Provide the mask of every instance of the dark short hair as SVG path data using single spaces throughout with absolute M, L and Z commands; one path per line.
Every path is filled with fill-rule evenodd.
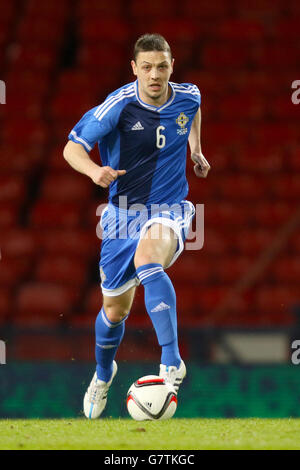
M 147 33 L 138 38 L 134 46 L 134 51 L 133 53 L 134 61 L 136 61 L 138 53 L 140 52 L 159 51 L 168 52 L 172 59 L 172 55 L 170 47 L 168 43 L 162 35 L 155 33 L 151 34 Z

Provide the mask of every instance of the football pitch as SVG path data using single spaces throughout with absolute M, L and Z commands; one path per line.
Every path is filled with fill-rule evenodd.
M 260 419 L 256 418 L 246 419 L 183 419 L 175 418 L 165 421 L 151 421 L 137 422 L 130 419 L 106 419 L 88 420 L 81 418 L 74 419 L 7 419 L 0 420 L 0 450 L 7 450 L 267 450 L 279 450 L 300 449 L 300 419 Z

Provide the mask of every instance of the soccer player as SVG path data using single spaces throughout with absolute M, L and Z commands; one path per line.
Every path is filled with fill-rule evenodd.
M 103 232 L 100 261 L 100 270 L 103 305 L 95 321 L 95 340 L 96 371 L 84 397 L 84 412 L 87 418 L 93 419 L 99 417 L 105 407 L 109 388 L 117 371 L 117 365 L 114 359 L 124 334 L 125 324 L 133 302 L 136 286 L 141 283 L 144 288 L 146 310 L 150 317 L 162 350 L 161 356 L 160 375 L 173 384 L 177 391 L 186 374 L 186 368 L 179 351 L 177 329 L 176 295 L 171 281 L 165 271 L 181 253 L 195 209 L 192 203 L 186 200 L 188 188 L 185 172 L 187 147 L 189 142 L 195 172 L 198 177 L 207 177 L 210 166 L 201 152 L 200 134 L 201 118 L 199 89 L 193 84 L 178 84 L 170 81 L 174 63 L 169 45 L 160 34 L 145 34 L 136 41 L 134 49 L 134 58 L 131 62 L 133 73 L 137 79 L 110 94 L 103 103 L 87 112 L 75 126 L 69 135 L 69 140 L 64 150 L 64 157 L 73 168 L 91 178 L 94 183 L 104 188 L 109 188 L 109 200 L 100 221 Z M 95 163 L 89 158 L 89 151 L 98 143 L 103 167 Z

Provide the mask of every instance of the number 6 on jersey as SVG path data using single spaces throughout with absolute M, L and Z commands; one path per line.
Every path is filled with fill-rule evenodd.
M 161 134 L 160 131 L 164 131 L 165 129 L 165 127 L 161 125 L 162 126 L 158 126 L 156 130 L 156 144 L 157 148 L 161 149 L 161 148 L 165 147 L 166 143 L 166 139 L 165 135 Z

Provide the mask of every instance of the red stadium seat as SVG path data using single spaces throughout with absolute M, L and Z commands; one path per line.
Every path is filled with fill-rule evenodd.
M 300 14 L 300 9 L 299 2 L 296 0 L 291 0 L 286 4 L 283 5 L 286 7 L 286 10 L 289 15 L 295 15 L 299 16 Z
M 198 310 L 204 313 L 204 315 L 211 315 L 215 308 L 217 308 L 225 298 L 227 290 L 224 286 L 213 286 L 197 292 L 197 298 Z
M 22 141 L 23 146 L 32 145 L 40 145 L 45 144 L 49 134 L 49 131 L 45 123 L 39 120 L 30 119 L 25 120 L 18 117 L 17 118 L 6 120 L 2 134 L 3 138 L 8 143 L 14 143 L 17 139 Z
M 265 18 L 267 19 L 276 17 L 281 15 L 284 9 L 285 4 L 280 0 L 261 0 L 255 3 L 250 0 L 240 0 L 236 4 L 237 14 L 242 17 L 249 18 L 259 18 L 257 19 Z
M 68 136 L 70 132 L 73 128 L 76 123 L 82 116 L 76 112 L 73 107 L 74 114 L 72 114 L 69 110 L 68 114 L 69 114 L 68 118 L 62 115 L 62 103 L 59 103 L 59 108 L 58 113 L 59 117 L 57 117 L 53 123 L 52 130 L 52 140 L 55 144 L 60 146 L 62 151 L 68 140 Z M 53 110 L 49 109 L 50 113 Z
M 279 257 L 281 258 L 275 261 L 270 268 L 270 270 L 272 273 L 274 280 L 280 284 L 283 283 L 287 283 L 291 285 L 296 287 L 299 281 L 300 275 L 300 261 L 299 256 Z
M 253 262 L 250 257 L 242 256 L 231 256 L 229 257 L 223 256 L 221 262 L 216 265 L 215 269 L 217 278 L 219 282 L 226 284 L 236 282 L 242 277 L 247 274 L 248 270 L 250 269 Z
M 65 120 L 69 118 L 73 120 L 73 127 L 76 123 L 82 116 L 85 113 L 95 105 L 95 97 L 92 96 L 90 90 L 85 90 L 84 93 L 80 93 L 76 90 L 70 90 L 72 91 L 58 93 L 53 99 L 51 105 L 51 110 L 53 118 L 56 120 L 64 119 Z
M 43 148 L 41 145 L 35 145 L 29 144 L 24 146 L 22 142 L 20 147 L 20 142 L 15 140 L 9 141 L 0 145 L 0 163 L 1 169 L 3 173 L 7 173 L 11 172 L 14 174 L 19 173 L 23 177 L 28 174 L 32 175 L 35 170 L 42 164 Z
M 295 209 L 292 204 L 280 202 L 266 202 L 259 204 L 253 208 L 253 214 L 252 212 L 253 219 L 256 224 L 260 226 L 277 228 L 279 229 L 281 225 L 288 222 L 289 218 L 293 216 Z
M 48 173 L 42 185 L 41 194 L 42 199 L 50 201 L 65 202 L 79 201 L 79 202 L 90 199 L 92 195 L 93 185 L 92 181 L 82 175 L 76 174 L 70 170 L 70 172 L 66 172 Z
M 248 228 L 247 230 L 243 230 L 238 232 L 235 237 L 234 245 L 237 251 L 243 255 L 248 256 L 252 256 L 253 260 L 264 250 L 268 248 L 274 237 L 274 233 L 270 230 L 267 230 L 263 228 L 256 229 L 252 229 Z
M 24 44 L 16 46 L 10 54 L 10 58 L 14 69 L 22 70 L 27 69 L 34 69 L 37 71 L 41 70 L 42 71 L 46 69 L 50 70 L 55 68 L 58 58 L 56 49 L 52 45 L 48 44 L 42 44 L 37 43 L 33 44 L 30 44 L 30 48 Z
M 246 147 L 242 147 L 235 157 L 234 160 L 234 166 L 238 171 L 253 172 L 266 172 L 268 175 L 273 173 L 281 171 L 284 167 L 286 159 L 281 148 L 277 146 L 273 146 L 267 147 L 264 145 L 250 145 Z
M 204 153 L 207 157 L 212 168 L 214 173 L 230 171 L 234 166 L 232 163 L 232 151 L 228 150 L 222 145 L 218 146 L 218 144 L 216 141 L 215 146 L 211 141 L 203 149 Z
M 91 17 L 89 16 L 98 17 L 122 17 L 123 13 L 123 0 L 115 0 L 112 2 L 105 2 L 97 0 L 89 0 L 88 3 L 83 1 L 79 2 L 77 8 L 77 13 L 80 20 L 83 17 Z
M 172 42 L 185 44 L 187 46 L 188 43 L 192 43 L 198 39 L 200 34 L 200 31 L 198 23 L 190 20 L 180 19 L 173 19 L 169 18 L 168 21 L 163 20 L 159 20 L 152 24 L 152 29 L 165 37 L 169 41 L 171 46 Z
M 130 16 L 134 18 L 137 22 L 141 21 L 145 21 L 145 18 L 170 18 L 170 11 L 176 13 L 176 9 L 174 10 L 174 0 L 167 0 L 163 2 L 158 0 L 154 0 L 150 2 L 141 2 L 138 0 L 132 0 L 129 5 L 129 10 Z
M 194 252 L 186 252 L 175 262 L 177 263 L 168 269 L 168 274 L 174 283 L 178 284 L 178 289 L 181 289 L 182 284 L 187 284 L 193 286 L 204 284 L 214 281 L 215 275 L 215 265 L 212 257 L 206 255 L 206 251 Z
M 93 95 L 101 91 L 99 84 L 99 78 L 96 74 L 89 73 L 81 68 L 73 68 L 62 71 L 59 76 L 58 90 L 61 94 L 63 92 L 67 94 L 70 90 L 77 90 L 77 92 L 82 91 L 86 92 L 87 89 L 90 90 L 92 95 Z M 80 47 L 78 54 L 80 55 L 82 52 L 82 47 Z
M 69 0 L 62 0 L 56 4 L 50 1 L 39 2 L 38 0 L 29 0 L 25 6 L 26 10 L 25 11 L 27 18 L 31 17 L 34 18 L 42 18 L 40 17 L 50 18 L 58 20 L 61 18 L 67 18 L 69 14 L 69 10 L 71 5 Z
M 282 41 L 293 40 L 297 40 L 299 36 L 298 34 L 299 24 L 299 16 L 297 17 L 291 17 L 287 19 L 282 20 L 274 26 L 274 32 L 277 39 Z M 299 9 L 299 13 L 300 15 L 300 11 Z
M 15 318 L 13 319 L 14 323 L 19 321 L 25 324 L 27 323 L 33 326 L 39 326 L 51 324 L 56 325 L 61 324 L 65 317 L 67 317 L 77 301 L 77 303 L 80 297 L 80 292 L 76 289 L 63 286 L 57 284 L 39 283 L 30 283 L 24 285 L 20 288 L 16 298 L 16 308 L 17 314 Z
M 86 329 L 90 330 L 91 333 L 90 344 L 92 347 L 93 345 L 95 322 L 98 312 L 98 311 L 92 312 L 94 313 L 88 312 L 81 313 L 74 315 L 70 316 L 69 321 L 69 323 L 72 328 L 76 328 L 80 329 L 79 341 L 80 340 L 81 340 L 83 330 Z
M 20 208 L 19 204 L 13 203 L 0 203 L 0 225 L 1 229 L 6 228 L 13 227 L 17 225 L 19 221 L 20 212 Z
M 262 41 L 264 37 L 265 30 L 262 22 L 260 21 L 248 19 L 229 18 L 227 19 L 222 19 L 219 24 L 215 30 L 215 37 L 222 41 Z
M 69 165 L 66 161 L 63 156 L 63 151 L 64 147 L 67 142 L 67 134 L 66 136 L 66 140 L 64 143 L 54 146 L 51 150 L 49 154 L 47 163 L 49 172 L 50 171 L 65 171 L 70 169 Z
M 232 199 L 237 201 L 240 200 L 249 202 L 255 200 L 260 200 L 268 197 L 268 192 L 267 181 L 262 178 L 258 178 L 257 176 L 243 175 L 241 174 L 235 175 L 231 175 L 224 177 L 222 177 L 219 183 L 219 189 L 221 197 L 224 200 Z
M 272 43 L 272 45 L 261 45 L 256 47 L 253 53 L 253 60 L 256 67 L 260 68 L 264 68 L 269 67 L 273 69 L 293 67 L 296 67 L 299 62 L 299 48 L 295 47 L 288 47 L 279 43 Z
M 26 185 L 26 180 L 19 175 L 15 175 L 11 174 L 6 176 L 0 174 L 0 185 L 1 189 L 0 194 L 0 203 L 7 202 L 23 202 L 26 195 L 27 190 Z
M 181 285 L 181 287 L 176 291 L 177 297 L 177 305 L 178 319 L 179 325 L 185 318 L 193 316 L 196 311 L 196 314 L 200 313 L 199 305 L 196 290 L 194 286 L 185 285 Z
M 0 290 L 0 325 L 2 325 L 8 320 L 10 315 L 13 308 L 13 298 L 12 298 L 10 290 L 6 288 L 1 287 Z
M 190 177 L 188 178 L 189 190 L 189 198 L 200 201 L 203 203 L 212 198 L 217 194 L 218 187 L 214 184 L 218 178 L 209 179 L 206 180 L 197 178 L 195 174 L 192 171 Z M 192 166 L 193 168 L 193 163 Z
M 293 149 L 292 149 L 288 159 L 289 164 L 289 168 L 293 171 L 294 170 L 299 171 L 300 169 L 300 147 L 298 146 Z
M 119 76 L 120 73 L 120 68 L 127 63 L 126 61 L 127 57 L 124 51 L 123 47 L 116 45 L 115 46 L 108 43 L 104 47 L 103 41 L 97 42 L 93 41 L 91 42 L 87 42 L 82 44 L 79 50 L 77 59 L 78 67 L 83 70 L 95 68 L 99 68 L 103 69 L 103 65 L 105 64 L 105 69 L 108 69 L 111 73 L 112 71 Z M 94 76 L 92 72 L 86 74 L 86 77 L 90 79 L 90 76 Z M 101 82 L 101 77 L 97 76 L 98 80 L 100 79 Z M 91 89 L 88 87 L 89 91 Z M 98 82 L 99 87 L 99 81 Z
M 221 119 L 227 120 L 243 120 L 262 119 L 265 114 L 266 108 L 264 100 L 262 96 L 256 95 L 252 93 L 250 96 L 249 93 L 241 94 L 228 95 L 219 101 L 218 105 L 219 107 L 219 115 Z
M 94 231 L 62 227 L 59 230 L 56 226 L 50 230 L 46 226 L 44 231 L 39 230 L 36 234 L 38 241 L 37 241 L 39 248 L 44 255 L 55 256 L 59 255 L 74 256 L 78 258 L 78 259 L 87 260 L 98 257 L 98 253 L 100 248 L 100 241 L 97 237 Z
M 85 40 L 94 41 L 106 41 L 112 44 L 123 44 L 127 42 L 130 38 L 131 33 L 129 24 L 125 21 L 120 18 L 106 18 L 96 17 L 94 18 L 89 16 L 82 19 L 80 26 L 80 30 L 81 38 Z
M 204 229 L 204 240 L 203 253 L 207 255 L 211 255 L 213 257 L 218 256 L 222 256 L 227 253 L 232 251 L 234 247 L 234 235 L 231 230 L 225 232 L 224 228 L 221 229 L 217 227 L 213 229 L 205 226 Z M 201 258 L 202 253 L 199 257 Z
M 236 45 L 236 43 L 228 43 L 227 45 L 211 44 L 207 44 L 204 48 L 203 46 L 202 59 L 203 65 L 205 69 L 225 69 L 228 67 L 235 69 L 246 67 L 251 63 L 252 57 L 250 51 L 246 48 L 240 45 Z
M 95 319 L 102 306 L 102 292 L 100 286 L 100 277 L 99 279 L 99 284 L 91 287 L 90 288 L 87 292 L 85 301 L 84 306 L 85 306 L 85 310 L 88 314 L 92 314 Z
M 45 97 L 49 90 L 51 79 L 50 74 L 48 70 L 39 71 L 39 81 L 36 80 L 36 72 L 33 70 L 23 70 L 21 74 L 11 69 L 7 75 L 7 83 L 9 83 L 9 90 L 11 90 L 11 98 L 13 98 L 15 93 L 19 94 L 23 92 L 23 98 L 25 94 L 24 91 L 30 95 L 35 97 L 40 100 Z
M 279 73 L 274 76 L 272 70 L 266 69 L 268 70 L 263 69 L 249 70 L 244 69 L 231 76 L 223 80 L 229 82 L 228 92 L 237 92 L 246 95 L 247 93 L 251 95 L 255 90 L 255 95 L 263 97 L 274 96 L 281 92 L 284 92 L 286 88 L 286 75 Z
M 249 137 L 250 129 L 247 127 L 240 124 L 240 122 L 231 123 L 216 121 L 218 122 L 208 123 L 206 124 L 205 133 L 205 140 L 208 145 L 212 143 L 215 146 L 217 142 L 220 146 L 229 146 L 233 147 L 245 143 Z
M 7 258 L 18 258 L 29 259 L 35 257 L 38 252 L 37 238 L 36 234 L 29 229 L 25 229 L 18 227 L 10 229 L 1 231 L 0 236 L 0 242 L 2 257 Z
M 4 252 L 2 255 L 3 257 L 0 262 L 0 282 L 1 286 L 11 287 L 16 286 L 19 282 L 27 279 L 31 273 L 32 269 L 31 259 L 21 258 L 6 258 Z
M 264 286 L 256 291 L 254 308 L 258 309 L 262 314 L 275 313 L 280 313 L 284 321 L 285 317 L 287 321 L 291 320 L 291 313 L 292 309 L 299 301 L 299 293 L 297 287 L 289 286 L 278 286 L 274 287 Z
M 210 70 L 205 70 L 194 68 L 192 69 L 188 69 L 185 71 L 183 71 L 183 77 L 182 81 L 188 83 L 192 83 L 198 86 L 200 92 L 203 96 L 204 103 L 207 98 L 212 96 L 216 94 L 221 95 L 227 92 L 228 89 L 227 84 L 227 78 L 220 80 L 219 76 L 214 72 Z
M 295 202 L 299 201 L 300 195 L 300 187 L 298 175 L 292 173 L 290 174 L 281 174 L 273 181 L 272 190 L 274 197 L 280 200 L 286 201 L 290 200 Z
M 291 120 L 299 118 L 299 110 L 298 106 L 294 104 L 291 100 L 292 99 L 287 99 L 285 95 L 284 97 L 280 97 L 274 98 L 271 102 L 269 106 L 269 113 L 273 118 L 278 119 L 287 119 Z
M 291 253 L 296 254 L 298 254 L 300 251 L 300 233 L 296 232 L 298 233 L 293 234 L 290 240 L 289 245 L 289 246 Z
M 51 283 L 60 283 L 65 286 L 77 286 L 79 287 L 84 286 L 87 280 L 87 263 L 78 257 L 72 257 L 57 255 L 49 255 L 38 259 L 33 278 L 40 282 Z
M 225 0 L 216 0 L 213 2 L 199 2 L 196 0 L 192 0 L 181 4 L 181 12 L 186 16 L 194 19 L 196 18 L 199 20 L 205 19 L 206 20 L 211 20 L 226 18 L 231 14 L 232 10 L 232 4 Z
M 33 90 L 27 90 L 25 95 L 23 89 L 21 92 L 10 87 L 10 92 L 7 98 L 7 103 L 5 109 L 5 116 L 10 119 L 21 114 L 25 117 L 29 119 L 41 119 L 42 115 L 43 108 L 44 102 L 43 98 L 37 93 Z
M 50 44 L 54 47 L 58 47 L 63 39 L 63 22 L 57 17 L 51 19 L 51 18 L 45 16 L 41 17 L 31 17 L 27 18 L 21 23 L 20 28 L 18 32 L 20 43 L 31 43 L 37 41 L 41 44 L 43 43 Z
M 75 203 L 62 203 L 54 202 L 40 201 L 33 207 L 30 218 L 31 227 L 36 228 L 72 228 L 78 227 L 82 219 L 82 205 L 77 202 Z
M 253 206 L 248 203 L 242 204 L 238 202 L 232 203 L 226 201 L 221 203 L 219 202 L 210 202 L 206 204 L 205 209 L 205 227 L 214 228 L 225 227 L 240 227 L 247 226 L 251 218 L 251 213 L 250 211 Z
M 273 146 L 278 146 L 283 145 L 290 146 L 297 143 L 299 140 L 299 134 L 298 127 L 295 123 L 295 119 L 291 121 L 277 122 L 261 124 L 256 128 L 253 125 L 253 135 L 256 140 L 258 144 L 266 147 Z

